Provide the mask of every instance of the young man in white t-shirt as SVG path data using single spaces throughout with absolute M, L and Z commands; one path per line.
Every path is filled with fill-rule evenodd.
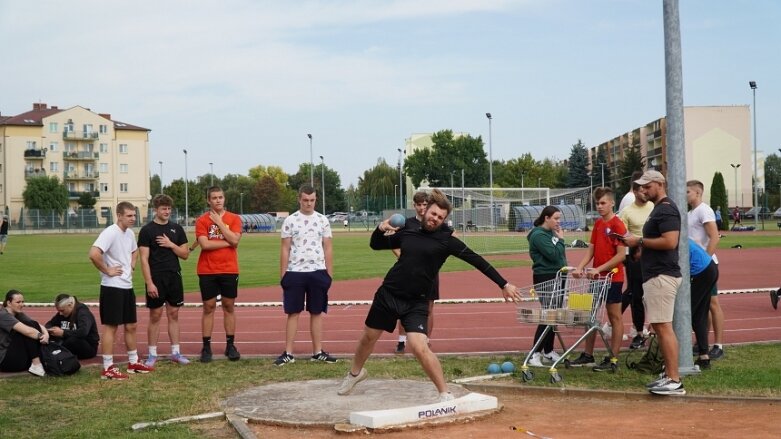
M 286 218 L 282 226 L 281 236 L 280 271 L 284 311 L 287 315 L 285 351 L 275 360 L 274 365 L 279 366 L 294 362 L 294 342 L 300 313 L 306 308 L 310 315 L 310 328 L 313 350 L 310 360 L 335 364 L 337 360 L 322 349 L 322 315 L 327 312 L 328 293 L 332 280 L 333 269 L 332 246 L 332 232 L 328 218 L 314 210 L 317 199 L 315 190 L 312 186 L 304 185 L 298 191 L 299 210 Z
M 687 201 L 690 207 L 688 214 L 688 223 L 689 237 L 705 249 L 718 266 L 718 259 L 715 253 L 720 237 L 716 224 L 715 214 L 711 207 L 702 201 L 704 187 L 703 183 L 697 180 L 687 181 Z M 707 354 L 699 357 L 704 360 L 711 359 L 715 360 L 720 358 L 724 355 L 723 346 L 724 315 L 718 300 L 718 289 L 715 283 L 711 293 L 710 314 L 714 335 L 714 346 Z

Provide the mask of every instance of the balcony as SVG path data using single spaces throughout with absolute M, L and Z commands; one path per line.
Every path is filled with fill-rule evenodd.
M 25 178 L 44 177 L 46 176 L 46 170 L 42 168 L 26 168 L 25 171 Z
M 93 161 L 99 159 L 99 152 L 83 151 L 74 152 L 64 151 L 63 156 L 64 160 L 84 160 Z
M 96 132 L 71 131 L 70 131 L 63 131 L 63 140 L 89 141 L 93 141 L 99 139 L 99 134 Z
M 99 172 L 84 172 L 80 173 L 76 171 L 69 172 L 65 171 L 64 174 L 64 179 L 73 181 L 74 180 L 94 180 L 99 178 Z
M 90 193 L 93 197 L 98 198 L 99 198 L 99 191 L 68 191 L 69 200 L 70 199 L 79 199 L 84 192 Z
M 46 156 L 47 149 L 27 149 L 24 153 L 24 157 L 27 159 L 39 159 L 43 160 Z

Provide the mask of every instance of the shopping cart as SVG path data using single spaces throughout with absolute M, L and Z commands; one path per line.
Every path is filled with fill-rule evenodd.
M 549 368 L 551 383 L 557 383 L 563 380 L 556 367 L 562 362 L 569 368 L 568 355 L 589 336 L 595 332 L 599 333 L 611 357 L 613 353 L 600 324 L 604 313 L 604 305 L 613 274 L 618 271 L 614 269 L 605 276 L 591 277 L 574 277 L 575 267 L 563 267 L 557 274 L 555 279 L 536 284 L 521 289 L 522 294 L 530 296 L 518 304 L 517 317 L 519 322 L 546 326 L 544 331 L 525 358 L 520 369 L 523 381 L 533 381 L 534 375 L 527 364 L 533 353 L 538 350 L 548 332 L 553 330 L 565 352 Z M 586 331 L 568 350 L 558 329 L 559 326 L 570 327 L 585 327 Z

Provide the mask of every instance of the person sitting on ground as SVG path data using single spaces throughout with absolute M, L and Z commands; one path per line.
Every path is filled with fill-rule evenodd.
M 59 342 L 80 360 L 89 359 L 96 357 L 100 338 L 98 332 L 95 317 L 86 305 L 78 301 L 77 297 L 62 293 L 55 298 L 55 307 L 57 312 L 45 325 L 49 332 L 52 340 Z
M 0 311 L 0 372 L 20 372 L 27 369 L 31 374 L 42 377 L 46 375 L 40 359 L 40 345 L 49 343 L 49 333 L 45 328 L 22 312 L 24 305 L 24 298 L 21 292 L 12 289 L 7 292 Z

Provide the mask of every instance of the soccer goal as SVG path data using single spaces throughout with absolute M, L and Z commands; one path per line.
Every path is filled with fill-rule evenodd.
M 448 220 L 449 224 L 472 249 L 479 253 L 510 253 L 528 251 L 528 243 L 525 235 L 533 226 L 533 222 L 546 205 L 556 205 L 562 212 L 562 226 L 566 232 L 566 239 L 569 244 L 575 239 L 584 239 L 587 224 L 586 219 L 589 203 L 590 188 L 566 188 L 562 189 L 542 188 L 494 188 L 492 192 L 487 188 L 439 187 L 438 189 L 447 195 L 454 208 Z M 417 190 L 431 191 L 431 187 L 422 187 Z

